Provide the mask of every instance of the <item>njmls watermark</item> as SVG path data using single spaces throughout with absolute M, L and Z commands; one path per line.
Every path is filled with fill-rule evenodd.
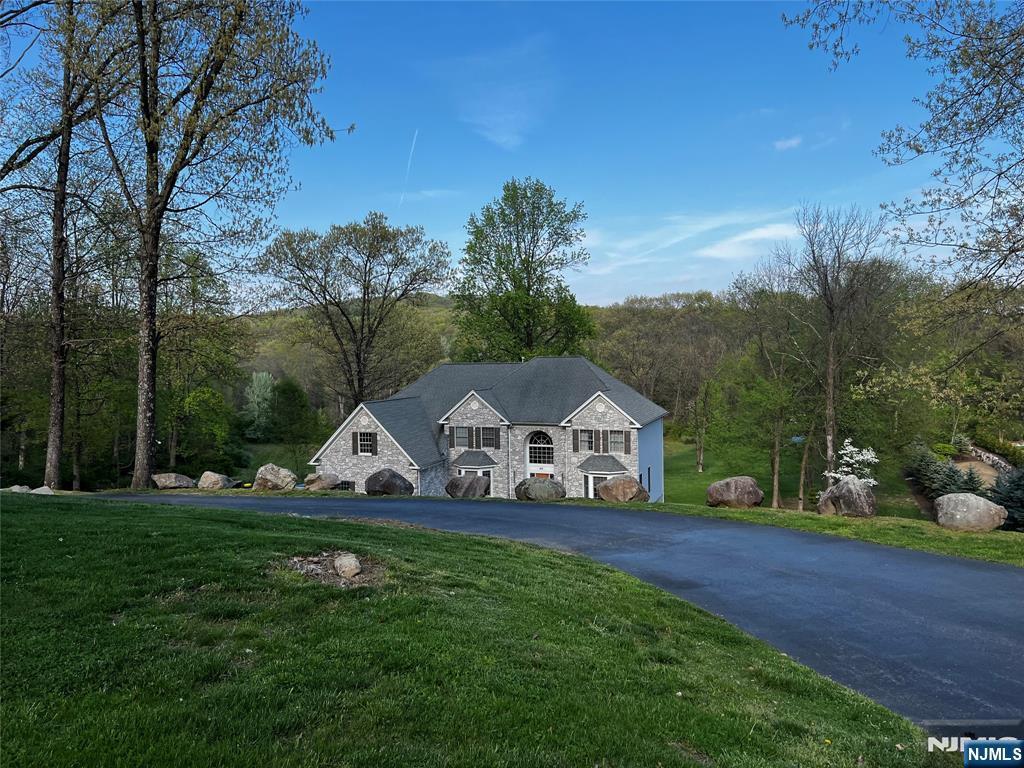
M 969 743 L 973 742 L 977 744 L 993 742 L 1018 743 L 1021 741 L 1013 737 L 983 737 L 979 738 L 963 737 L 928 737 L 927 742 L 927 750 L 930 752 L 965 752 L 965 746 Z

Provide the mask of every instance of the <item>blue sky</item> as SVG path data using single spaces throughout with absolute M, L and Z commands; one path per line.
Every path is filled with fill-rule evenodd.
M 530 175 L 542 179 L 571 201 L 582 201 L 588 213 L 589 268 L 568 278 L 582 302 L 606 304 L 630 295 L 723 288 L 792 232 L 792 210 L 803 201 L 872 207 L 914 193 L 927 179 L 926 167 L 890 168 L 872 154 L 884 129 L 921 118 L 911 98 L 924 94 L 929 82 L 921 66 L 906 59 L 898 30 L 880 27 L 861 33 L 863 55 L 833 73 L 824 54 L 807 50 L 805 31 L 785 28 L 779 15 L 803 5 L 763 3 L 313 3 L 301 31 L 317 40 L 334 62 L 317 104 L 336 130 L 356 122 L 357 130 L 328 145 L 294 150 L 291 173 L 300 187 L 279 205 L 280 226 L 321 228 L 362 218 L 370 209 L 384 211 L 395 223 L 423 225 L 429 236 L 447 241 L 456 259 L 462 250 L 466 216 L 496 196 L 506 178 Z

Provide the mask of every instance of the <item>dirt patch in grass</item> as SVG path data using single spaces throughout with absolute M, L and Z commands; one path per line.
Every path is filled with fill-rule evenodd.
M 310 579 L 339 588 L 348 589 L 379 584 L 383 578 L 385 567 L 377 561 L 371 558 L 357 556 L 361 569 L 358 574 L 347 576 L 340 575 L 334 565 L 336 558 L 349 553 L 339 550 L 323 551 L 317 555 L 292 557 L 285 561 L 286 567 L 297 572 Z

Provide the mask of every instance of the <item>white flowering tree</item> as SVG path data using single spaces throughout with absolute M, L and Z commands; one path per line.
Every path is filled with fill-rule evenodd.
M 870 447 L 858 448 L 853 444 L 852 439 L 846 438 L 838 453 L 838 468 L 834 471 L 827 471 L 822 474 L 831 481 L 837 481 L 848 475 L 853 475 L 868 486 L 876 486 L 877 482 L 872 475 L 874 466 L 879 462 L 874 450 Z

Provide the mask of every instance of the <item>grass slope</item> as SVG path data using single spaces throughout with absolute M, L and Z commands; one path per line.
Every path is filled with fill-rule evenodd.
M 792 509 L 774 510 L 765 507 L 750 509 L 708 508 L 705 503 L 707 486 L 716 480 L 736 474 L 755 476 L 763 490 L 771 487 L 769 470 L 760 471 L 757 462 L 744 463 L 741 456 L 733 455 L 723 457 L 710 454 L 706 457 L 704 474 L 695 471 L 693 446 L 668 441 L 665 456 L 666 493 L 667 503 L 657 507 L 674 513 L 739 520 L 840 536 L 886 545 L 1007 564 L 1024 567 L 1024 535 L 1018 532 L 994 531 L 983 533 L 955 532 L 942 528 L 921 515 L 906 488 L 900 493 L 898 483 L 891 478 L 880 482 L 878 517 L 864 519 L 821 516 L 813 512 L 814 504 L 808 504 L 809 512 L 799 513 Z M 784 471 L 780 476 L 783 495 L 796 493 L 797 473 Z
M 410 529 L 63 497 L 31 498 L 2 495 L 2 635 L 3 763 L 13 765 L 158 765 L 513 766 L 597 765 L 692 766 L 926 766 L 955 764 L 951 757 L 925 753 L 921 733 L 902 718 L 810 671 L 724 622 L 627 575 L 581 558 L 508 542 Z M 288 556 L 344 547 L 387 567 L 383 584 L 348 591 L 320 585 L 275 566 Z
M 707 486 L 717 480 L 736 475 L 747 475 L 755 477 L 766 495 L 766 504 L 770 503 L 771 475 L 768 455 L 762 451 L 746 450 L 739 446 L 731 446 L 728 452 L 707 451 L 705 455 L 705 472 L 697 473 L 695 466 L 695 447 L 691 444 L 684 444 L 677 441 L 665 441 L 665 475 L 666 501 L 700 505 L 705 503 Z M 924 520 L 899 470 L 879 475 L 879 486 L 875 489 L 878 500 L 878 514 L 882 516 L 904 517 Z M 780 474 L 780 489 L 784 505 L 795 508 L 798 488 L 800 454 L 797 447 L 789 446 L 783 453 Z M 809 499 L 804 506 L 812 510 L 815 504 Z

